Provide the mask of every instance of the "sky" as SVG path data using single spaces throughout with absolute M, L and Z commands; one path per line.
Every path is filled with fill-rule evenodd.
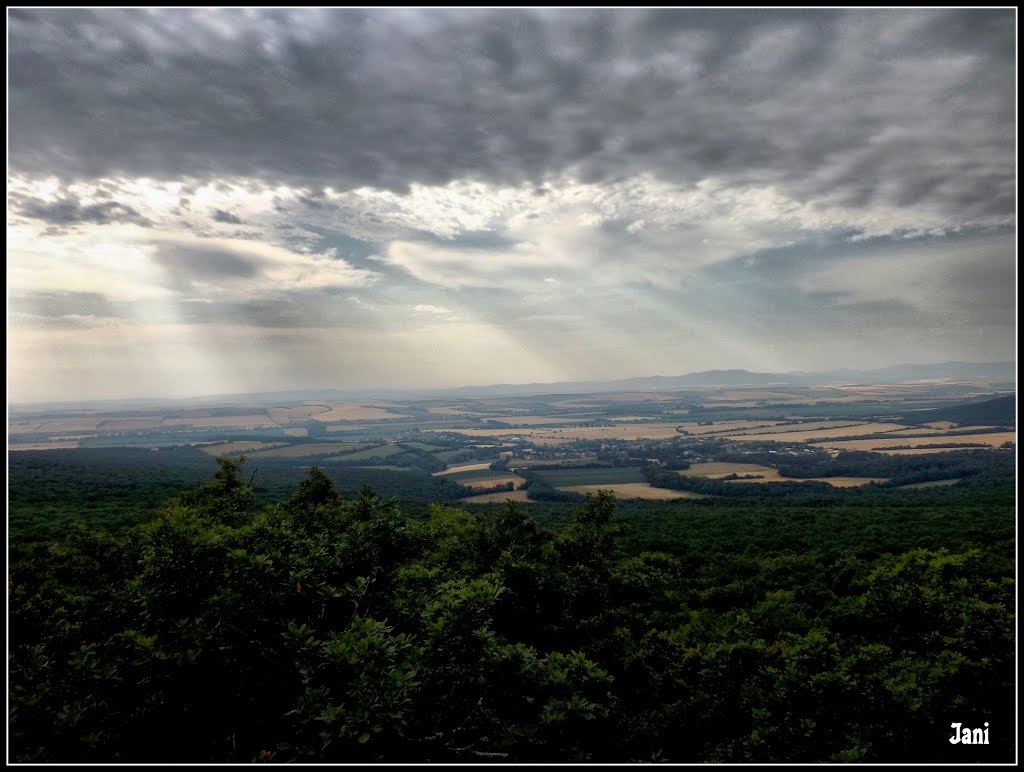
M 10 402 L 214 394 L 324 388 L 407 388 L 621 378 L 735 368 L 774 372 L 878 367 L 905 362 L 1014 361 L 1016 348 L 1016 10 L 674 10 L 218 9 L 8 10 L 8 397 Z

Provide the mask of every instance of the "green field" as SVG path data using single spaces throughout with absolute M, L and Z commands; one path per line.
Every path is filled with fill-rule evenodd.
M 388 444 L 359 450 L 355 452 L 333 457 L 327 460 L 341 460 L 348 461 L 370 459 L 378 459 L 385 458 L 405 452 L 400 446 Z
M 436 445 L 420 442 L 402 442 L 402 447 L 411 448 L 428 452 L 441 451 L 445 450 L 446 446 Z
M 919 489 L 937 487 L 943 487 L 953 485 L 961 481 L 958 477 L 955 479 L 948 479 L 929 481 L 899 486 L 898 489 L 905 490 Z
M 553 487 L 600 484 L 631 483 L 646 482 L 640 467 L 619 467 L 617 468 L 590 468 L 555 470 L 540 470 L 533 473 Z
M 446 475 L 447 478 L 461 484 L 476 482 L 506 481 L 511 477 L 515 476 L 512 472 L 506 471 L 484 469 L 451 475 Z
M 473 449 L 469 448 L 456 448 L 449 450 L 444 450 L 434 453 L 433 454 L 436 458 L 446 463 L 450 462 L 452 459 L 463 456 Z

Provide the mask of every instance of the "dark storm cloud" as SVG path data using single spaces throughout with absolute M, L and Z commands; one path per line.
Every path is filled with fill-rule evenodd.
M 233 224 L 244 224 L 243 220 L 233 213 L 219 209 L 215 209 L 212 215 L 213 220 L 220 223 Z
M 130 223 L 143 226 L 152 225 L 150 221 L 130 206 L 110 201 L 85 205 L 76 197 L 66 193 L 52 201 L 16 193 L 9 196 L 10 211 L 24 217 L 40 220 L 58 228 L 64 228 L 84 224 L 94 224 L 103 225 L 115 223 Z
M 259 274 L 261 265 L 259 260 L 228 250 L 204 246 L 199 247 L 176 244 L 160 244 L 155 251 L 152 260 L 164 269 L 169 286 L 185 289 L 191 286 L 194 281 L 209 282 L 221 282 L 225 280 L 253 278 Z
M 403 191 L 412 182 L 440 184 L 463 177 L 516 185 L 571 171 L 585 181 L 607 181 L 647 171 L 687 185 L 712 175 L 740 183 L 773 184 L 800 198 L 826 198 L 846 205 L 928 203 L 963 220 L 1013 214 L 1015 206 L 1015 27 L 1013 11 L 883 11 L 543 10 L 410 11 L 229 9 L 216 11 L 168 10 L 60 10 L 11 12 L 9 26 L 10 169 L 15 173 L 81 178 L 148 176 L 160 179 L 254 177 L 310 188 L 374 186 Z

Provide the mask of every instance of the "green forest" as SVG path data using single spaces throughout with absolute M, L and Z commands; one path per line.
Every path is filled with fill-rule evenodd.
M 975 489 L 901 492 L 903 507 L 879 497 L 850 502 L 703 500 L 669 508 L 618 503 L 606 491 L 575 504 L 422 507 L 413 518 L 368 487 L 346 496 L 315 466 L 276 503 L 260 502 L 244 462 L 219 459 L 212 478 L 162 503 L 152 519 L 110 531 L 76 523 L 62 537 L 13 543 L 9 577 L 11 754 L 18 762 L 538 762 L 542 761 L 821 762 L 1011 761 L 1014 757 L 1014 487 L 979 479 Z M 949 744 L 951 721 L 978 727 L 990 721 L 990 745 Z

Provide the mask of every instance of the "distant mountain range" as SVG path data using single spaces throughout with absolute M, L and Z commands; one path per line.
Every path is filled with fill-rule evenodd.
M 1004 383 L 1015 389 L 1016 365 L 1010 362 L 994 363 L 947 362 L 921 365 L 898 365 L 872 370 L 857 370 L 847 369 L 824 372 L 760 373 L 739 369 L 702 371 L 676 376 L 652 376 L 606 381 L 590 381 L 518 384 L 503 384 L 435 390 L 430 393 L 446 397 L 478 397 L 519 396 L 558 393 L 600 393 L 626 391 L 649 391 L 754 386 L 822 386 L 840 384 L 880 384 L 933 379 L 967 380 L 974 379 Z
M 880 384 L 927 380 L 982 380 L 996 383 L 1001 390 L 1016 390 L 1016 364 L 1012 362 L 980 363 L 947 362 L 931 364 L 904 364 L 869 370 L 845 369 L 821 372 L 760 373 L 739 369 L 701 371 L 675 376 L 651 376 L 605 381 L 576 381 L 549 383 L 503 384 L 451 388 L 316 389 L 202 396 L 191 398 L 144 398 L 75 402 L 47 403 L 55 408 L 85 405 L 96 409 L 112 406 L 182 403 L 279 403 L 317 400 L 340 401 L 350 400 L 441 399 L 461 399 L 527 396 L 550 394 L 585 394 L 631 391 L 657 391 L 750 386 L 754 387 L 821 386 L 844 384 Z

